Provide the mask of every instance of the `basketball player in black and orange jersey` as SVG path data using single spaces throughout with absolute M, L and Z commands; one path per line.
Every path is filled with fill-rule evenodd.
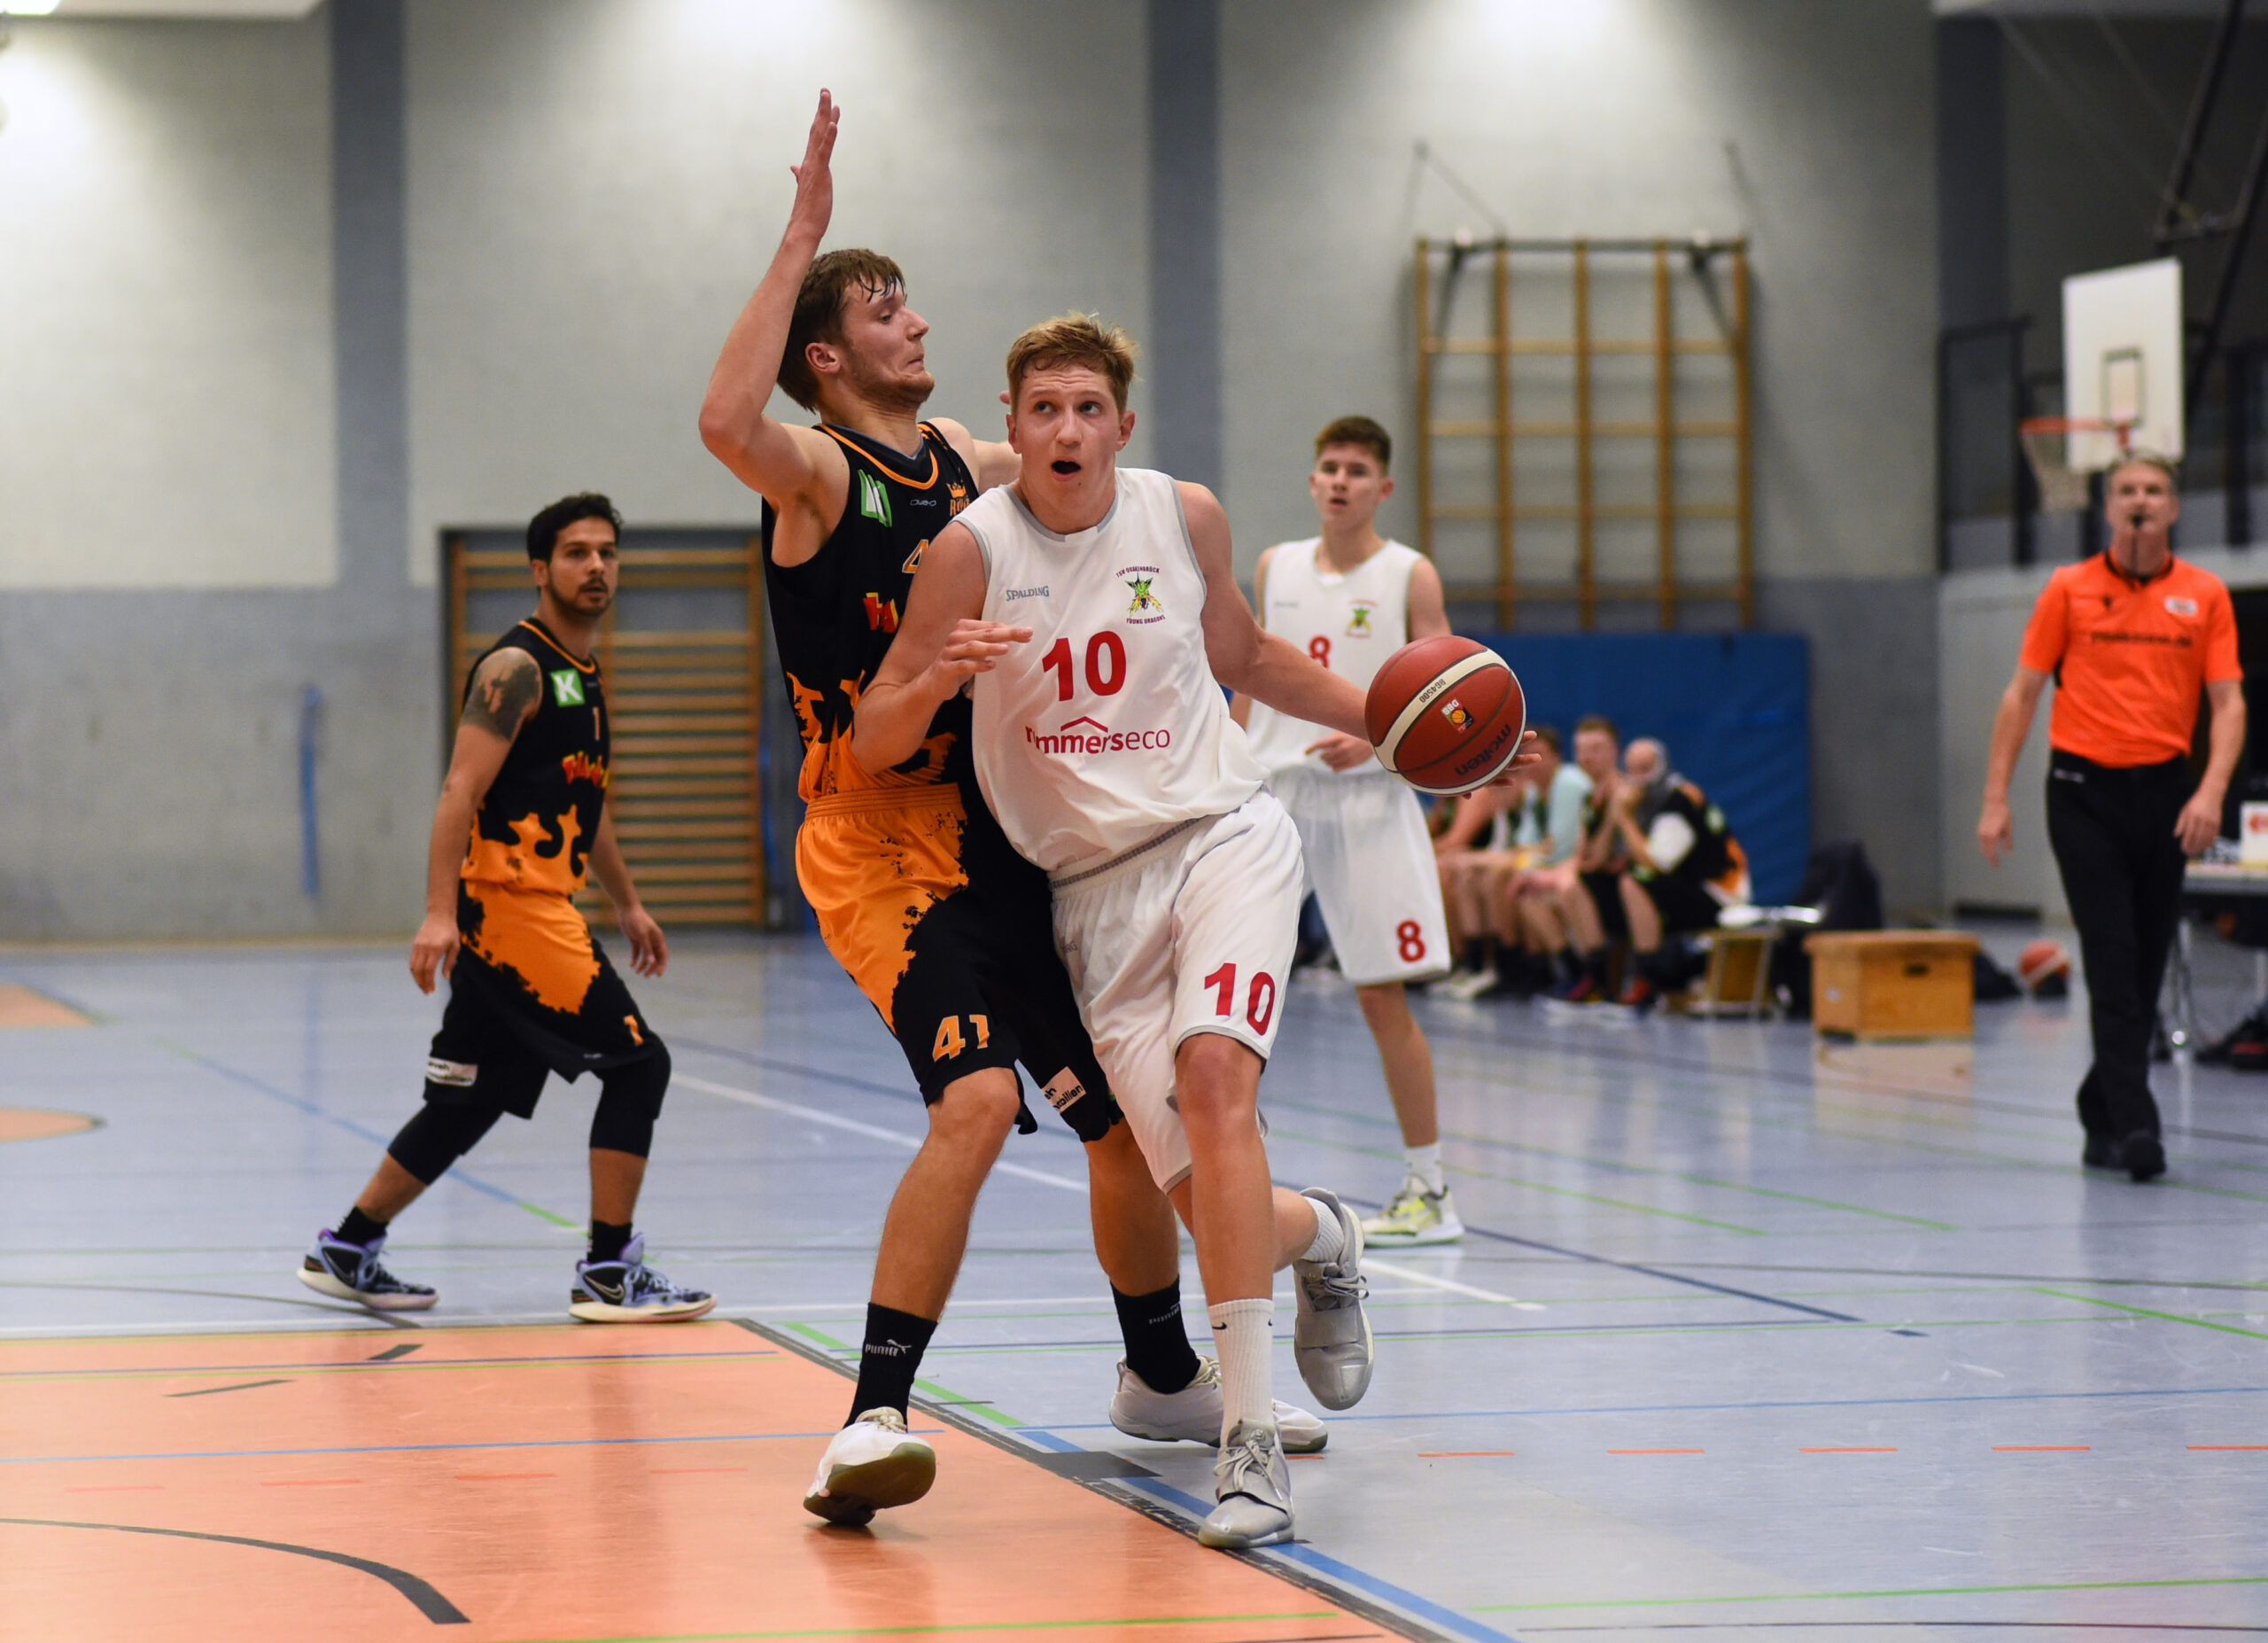
M 1047 880 L 1013 852 L 976 790 L 970 761 L 966 697 L 940 708 L 918 753 L 897 767 L 869 775 L 849 750 L 857 701 L 890 648 L 922 549 L 982 488 L 1014 479 L 1018 461 L 1005 444 L 978 443 L 960 424 L 919 417 L 935 383 L 924 362 L 925 322 L 909 307 L 900 269 L 872 251 L 818 252 L 831 214 L 835 109 L 822 92 L 781 250 L 726 340 L 701 416 L 706 446 L 763 498 L 766 581 L 782 662 L 806 747 L 799 789 L 808 809 L 796 845 L 797 876 L 829 947 L 897 1036 L 928 1106 L 928 1135 L 894 1195 L 882 1235 L 850 1420 L 828 1446 L 804 1505 L 830 1522 L 856 1522 L 924 1494 L 934 1478 L 935 1453 L 904 1427 L 914 1376 L 960 1266 L 975 1200 L 1012 1125 L 1034 1129 L 1015 1068 L 1019 1061 L 1086 1146 L 1096 1252 L 1111 1281 L 1128 1352 L 1110 1413 L 1133 1436 L 1218 1442 L 1222 1404 L 1218 1365 L 1192 1352 L 1181 1316 L 1177 1228 L 1099 1069 L 1054 946 Z M 1312 1413 L 1278 1406 L 1287 1448 L 1320 1449 L 1326 1433 Z M 816 429 L 784 424 L 765 413 L 775 383 L 822 419 Z
M 618 517 L 606 497 L 586 493 L 551 504 L 531 521 L 526 541 L 539 605 L 476 661 L 465 686 L 460 728 L 432 825 L 426 915 L 414 942 L 409 967 L 424 993 L 447 976 L 452 993 L 426 1065 L 425 1104 L 397 1134 L 369 1185 L 338 1228 L 321 1231 L 299 1274 L 312 1289 L 382 1311 L 429 1308 L 435 1290 L 395 1278 L 378 1259 L 389 1225 L 504 1114 L 531 1117 L 548 1075 L 597 1074 L 602 1087 L 590 1132 L 591 1242 L 571 1293 L 570 1313 L 591 1322 L 670 1321 L 702 1316 L 715 1304 L 710 1294 L 680 1288 L 647 1265 L 632 1221 L 672 1063 L 571 899 L 591 869 L 600 877 L 641 975 L 662 975 L 669 956 L 663 932 L 640 902 L 605 806 L 610 741 L 603 685 L 591 647 L 617 590 Z

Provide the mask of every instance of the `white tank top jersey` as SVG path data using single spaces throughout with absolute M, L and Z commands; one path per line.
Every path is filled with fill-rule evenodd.
M 1353 572 L 1326 572 L 1318 566 L 1319 537 L 1278 544 L 1268 558 L 1262 624 L 1365 691 L 1384 662 L 1408 641 L 1409 588 L 1418 553 L 1391 539 Z M 1328 728 L 1288 717 L 1259 702 L 1253 703 L 1247 728 L 1254 756 L 1270 775 L 1293 767 L 1330 773 L 1323 760 L 1304 751 L 1329 732 Z M 1340 774 L 1356 777 L 1389 775 L 1375 759 Z
M 1017 851 L 1052 874 L 1132 850 L 1179 822 L 1231 813 L 1262 789 L 1264 778 L 1208 667 L 1200 623 L 1206 592 L 1174 479 L 1161 471 L 1120 468 L 1113 508 L 1099 526 L 1065 536 L 1042 526 L 1010 486 L 984 492 L 957 518 L 977 539 L 987 569 L 984 619 L 1030 627 L 1035 635 L 973 681 L 975 766 L 983 796 Z

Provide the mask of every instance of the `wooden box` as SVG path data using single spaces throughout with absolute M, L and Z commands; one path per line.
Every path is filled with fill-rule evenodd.
M 1681 1007 L 1689 1014 L 1712 1016 L 1765 1016 L 1775 1004 L 1770 989 L 1770 954 L 1780 931 L 1768 925 L 1749 930 L 1710 931 L 1707 968 L 1700 983 L 1683 996 Z
M 1969 1038 L 1973 1033 L 1975 936 L 1929 930 L 1814 933 L 1804 944 L 1813 961 L 1813 1008 L 1815 1030 L 1864 1039 Z

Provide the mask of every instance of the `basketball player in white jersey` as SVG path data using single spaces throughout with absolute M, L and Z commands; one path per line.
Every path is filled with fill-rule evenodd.
M 1200 1533 L 1205 1545 L 1241 1549 L 1291 1538 L 1290 1491 L 1269 1387 L 1273 1269 L 1295 1265 L 1295 1356 L 1308 1386 L 1329 1408 L 1348 1408 L 1364 1393 L 1371 1373 L 1358 1222 L 1330 1192 L 1272 1189 L 1256 1097 L 1293 956 L 1302 876 L 1298 836 L 1227 711 L 1222 684 L 1352 736 L 1363 730 L 1363 693 L 1255 622 L 1234 580 L 1226 516 L 1205 487 L 1115 464 L 1135 421 L 1124 404 L 1134 358 L 1124 335 L 1074 315 L 1028 330 L 1009 350 L 1009 440 L 1021 459 L 1018 480 L 979 498 L 929 544 L 896 643 L 859 703 L 854 753 L 871 770 L 908 758 L 940 703 L 971 685 L 978 781 L 1014 846 L 1052 876 L 1055 934 L 1099 1056 L 1153 1172 L 1192 1230 L 1226 1387 L 1216 1507 Z
M 1366 1239 L 1410 1245 L 1454 1242 L 1464 1234 L 1441 1169 L 1434 1070 L 1429 1045 L 1407 1001 L 1406 985 L 1448 974 L 1449 947 L 1440 876 L 1416 792 L 1379 763 L 1369 740 L 1288 716 L 1239 694 L 1231 710 L 1300 834 L 1309 884 L 1317 897 L 1341 971 L 1352 984 L 1379 1051 L 1407 1154 L 1406 1179 L 1379 1216 L 1363 1224 Z M 1378 534 L 1374 517 L 1392 491 L 1389 433 L 1367 417 L 1343 417 L 1322 430 L 1309 483 L 1323 530 L 1318 537 L 1275 545 L 1262 555 L 1254 587 L 1261 623 L 1365 693 L 1383 661 L 1407 642 L 1450 632 L 1439 572 L 1421 554 Z

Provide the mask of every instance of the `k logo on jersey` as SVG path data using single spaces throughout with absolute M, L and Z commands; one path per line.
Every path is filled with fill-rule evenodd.
M 553 683 L 555 702 L 563 706 L 579 706 L 585 704 L 585 696 L 581 678 L 578 672 L 571 668 L 552 671 L 549 675 Z

